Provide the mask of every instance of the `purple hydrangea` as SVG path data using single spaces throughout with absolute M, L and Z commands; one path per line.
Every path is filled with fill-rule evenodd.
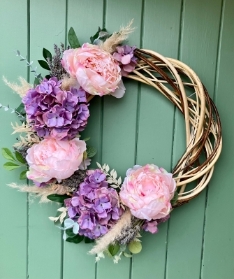
M 118 61 L 120 65 L 122 73 L 122 76 L 126 76 L 135 69 L 137 63 L 137 59 L 134 55 L 134 51 L 136 48 L 137 47 L 132 47 L 128 45 L 122 45 L 124 46 L 120 46 L 116 47 L 116 52 L 113 53 L 113 55 L 114 59 Z
M 148 221 L 146 220 L 143 225 L 143 227 L 142 225 L 143 230 L 147 231 L 153 234 L 157 233 L 158 231 L 158 227 L 156 226 L 163 222 L 166 222 L 170 217 L 170 215 L 168 215 L 165 217 L 160 219 Z
M 108 187 L 108 184 L 106 180 L 106 176 L 101 170 L 97 169 L 97 170 L 87 172 L 88 174 L 83 183 L 80 184 L 79 189 L 73 196 L 72 198 L 65 200 L 65 204 L 68 209 L 68 214 L 70 218 L 77 221 L 80 227 L 79 234 L 90 238 L 95 239 L 107 233 L 110 228 L 115 224 L 122 214 L 122 210 L 120 207 L 118 194 L 116 190 Z
M 89 111 L 87 102 L 86 93 L 82 88 L 70 88 L 70 91 L 63 91 L 61 88 L 61 81 L 59 81 L 54 77 L 48 80 L 44 79 L 36 88 L 30 89 L 22 101 L 25 106 L 25 110 L 28 118 L 34 129 L 37 133 L 39 137 L 47 138 L 49 136 L 59 139 L 74 139 L 79 132 L 84 130 L 89 116 Z

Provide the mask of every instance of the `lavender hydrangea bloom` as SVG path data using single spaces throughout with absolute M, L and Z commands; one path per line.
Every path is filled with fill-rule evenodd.
M 137 63 L 137 59 L 134 55 L 134 51 L 136 48 L 137 47 L 132 47 L 128 45 L 122 45 L 124 46 L 120 46 L 116 47 L 116 52 L 113 53 L 113 55 L 114 59 L 118 61 L 120 64 L 120 65 L 122 72 L 122 76 L 126 76 L 135 69 Z
M 77 220 L 80 228 L 79 230 L 79 234 L 90 238 L 95 239 L 107 233 L 110 228 L 115 224 L 122 214 L 122 210 L 120 207 L 118 194 L 116 190 L 112 188 L 108 188 L 108 184 L 106 180 L 106 175 L 102 171 L 97 169 L 97 170 L 87 172 L 88 174 L 83 183 L 81 183 L 78 191 L 74 194 L 72 198 L 65 200 L 65 204 L 68 209 L 68 214 L 71 219 Z
M 160 219 L 148 221 L 146 220 L 143 225 L 142 227 L 144 230 L 149 232 L 153 234 L 158 232 L 157 224 L 158 226 L 159 224 L 167 221 L 170 217 L 169 213 L 166 217 Z
M 89 116 L 89 111 L 86 97 L 86 93 L 83 89 L 71 88 L 70 91 L 63 91 L 61 88 L 61 81 L 59 81 L 54 77 L 48 80 L 44 79 L 36 88 L 30 89 L 22 101 L 24 103 L 27 116 L 34 129 L 37 133 L 39 137 L 47 138 L 49 136 L 59 139 L 74 139 L 79 132 L 84 130 Z

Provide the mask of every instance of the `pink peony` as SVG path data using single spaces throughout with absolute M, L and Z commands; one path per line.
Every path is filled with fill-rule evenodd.
M 115 60 L 110 53 L 100 49 L 99 46 L 93 45 L 86 43 L 81 48 L 65 50 L 63 54 L 63 58 L 61 62 L 66 71 L 73 77 L 76 77 L 79 84 L 84 90 L 90 94 L 95 95 L 100 95 L 100 96 L 108 94 L 114 95 L 115 97 L 120 98 L 124 95 L 125 91 L 121 78 L 121 70 L 118 64 Z
M 70 140 L 64 140 L 60 141 L 52 138 L 42 140 L 40 143 L 34 145 L 27 150 L 27 154 L 26 159 L 28 163 L 29 167 L 29 171 L 27 173 L 27 177 L 32 180 L 36 183 L 40 183 L 47 182 L 53 178 L 57 179 L 59 182 L 63 179 L 70 177 L 78 168 L 82 161 L 83 157 L 83 153 L 86 149 L 86 143 L 83 141 L 77 138 Z
M 151 164 L 148 164 L 144 166 L 135 166 L 127 171 L 120 193 L 120 197 L 123 203 L 130 208 L 131 214 L 140 219 L 145 219 L 149 221 L 163 218 L 169 214 L 171 207 L 170 200 L 173 198 L 176 185 L 171 173 L 167 173 L 163 168 L 159 168 L 155 165 Z

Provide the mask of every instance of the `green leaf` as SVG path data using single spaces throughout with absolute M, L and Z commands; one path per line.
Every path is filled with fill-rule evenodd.
M 21 172 L 20 175 L 20 180 L 24 180 L 27 179 L 26 172 L 27 174 L 27 170 L 25 170 Z
M 46 75 L 45 77 L 48 81 L 51 77 L 51 75 Z
M 64 200 L 70 197 L 71 196 L 65 195 L 51 194 L 52 195 L 48 195 L 47 198 L 52 201 L 62 203 L 64 203 Z
M 84 237 L 85 236 L 77 235 L 74 237 L 69 237 L 65 240 L 68 242 L 74 243 L 77 244 L 83 241 Z
M 84 237 L 84 241 L 86 244 L 91 243 L 92 243 L 96 240 L 92 239 L 88 238 L 89 237 Z
M 73 233 L 73 228 L 68 229 L 66 231 L 66 235 L 67 233 L 68 237 L 72 238 L 76 236 L 77 235 Z
M 18 164 L 12 162 L 8 162 L 3 165 L 3 166 L 5 169 L 10 171 L 20 167 Z
M 2 148 L 2 154 L 5 159 L 10 160 L 16 161 L 15 160 L 15 159 L 11 151 L 7 148 Z
M 76 34 L 73 28 L 72 27 L 69 29 L 68 36 L 68 41 L 72 49 L 73 48 L 79 48 L 81 46 L 78 39 Z
M 90 146 L 87 146 L 87 151 L 86 149 L 87 155 L 88 158 L 92 158 L 94 156 L 96 156 L 94 155 L 98 152 L 97 151 L 94 147 Z
M 113 256 L 114 256 L 119 252 L 120 248 L 119 244 L 111 244 L 110 246 L 109 244 L 108 250 L 112 257 Z
M 99 35 L 99 33 L 101 30 L 100 26 L 99 28 L 98 26 L 98 31 L 92 36 L 90 38 L 91 44 L 92 42 L 92 45 L 96 38 L 97 39 Z
M 52 55 L 50 51 L 44 48 L 43 47 L 43 51 L 42 51 L 44 59 L 47 61 L 47 58 L 49 58 L 51 62 L 52 60 Z
M 49 66 L 47 62 L 43 60 L 38 60 L 39 65 L 43 68 L 50 71 L 50 70 Z
M 129 251 L 134 254 L 137 254 L 141 252 L 142 248 L 142 246 L 140 242 L 138 241 L 131 241 L 128 246 Z
M 17 151 L 15 151 L 15 156 L 18 161 L 23 164 L 27 163 L 26 162 L 25 158 Z
M 22 103 L 14 110 L 23 116 L 27 115 L 26 114 L 24 106 L 24 104 Z
M 124 251 L 123 255 L 128 258 L 131 258 L 132 256 L 132 255 L 125 252 Z
M 85 141 L 85 142 L 91 139 L 89 138 L 91 137 L 88 137 L 82 140 Z
M 178 198 L 178 193 L 176 190 L 173 197 L 171 200 L 171 205 L 173 205 L 171 206 L 176 205 Z
M 97 32 L 92 36 L 90 38 L 91 43 L 93 44 L 94 41 L 99 37 L 99 33 L 102 32 L 107 32 L 107 29 L 106 28 L 102 28 L 102 29 L 99 27 Z
M 40 83 L 40 79 L 37 77 L 35 77 L 34 82 L 34 86 L 41 84 Z

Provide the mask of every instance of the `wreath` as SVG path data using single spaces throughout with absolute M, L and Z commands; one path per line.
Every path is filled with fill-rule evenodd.
M 165 57 L 151 50 L 140 49 L 123 44 L 133 29 L 131 24 L 110 35 L 105 28 L 99 29 L 95 35 L 90 38 L 91 42 L 81 46 L 73 28 L 70 28 L 68 35 L 69 47 L 54 45 L 54 56 L 47 49 L 43 49 L 44 60 L 38 60 L 41 67 L 50 72 L 44 78 L 31 63 L 17 51 L 21 61 L 25 61 L 35 75 L 34 85 L 30 85 L 26 80 L 20 77 L 20 84 L 12 84 L 4 78 L 5 83 L 20 95 L 22 102 L 17 109 L 1 105 L 5 109 L 16 113 L 21 123 L 12 124 L 15 133 L 20 133 L 12 151 L 6 148 L 2 148 L 2 154 L 8 161 L 3 166 L 8 170 L 24 168 L 19 178 L 31 180 L 33 184 L 18 185 L 14 182 L 9 186 L 39 197 L 41 202 L 53 201 L 62 204 L 56 217 L 48 217 L 64 232 L 63 237 L 67 242 L 80 243 L 83 239 L 85 243 L 96 242 L 89 254 L 96 254 L 96 261 L 108 254 L 116 263 L 123 256 L 129 257 L 140 252 L 142 248 L 140 238 L 142 229 L 153 234 L 158 232 L 158 225 L 168 219 L 172 210 L 196 197 L 208 184 L 214 171 L 214 166 L 220 155 L 222 146 L 221 126 L 218 112 L 206 89 L 194 71 L 185 64 L 175 59 Z M 89 103 L 94 96 L 112 95 L 117 98 L 122 98 L 126 92 L 122 79 L 124 77 L 147 84 L 162 94 L 177 107 L 184 117 L 186 132 L 186 150 L 170 173 L 162 168 L 150 163 L 144 166 L 136 165 L 128 169 L 125 178 L 118 177 L 117 172 L 106 164 L 102 165 L 97 163 L 97 169 L 90 169 L 91 158 L 95 155 L 96 149 L 88 144 L 88 139 L 82 139 L 81 133 L 85 128 L 90 115 Z

